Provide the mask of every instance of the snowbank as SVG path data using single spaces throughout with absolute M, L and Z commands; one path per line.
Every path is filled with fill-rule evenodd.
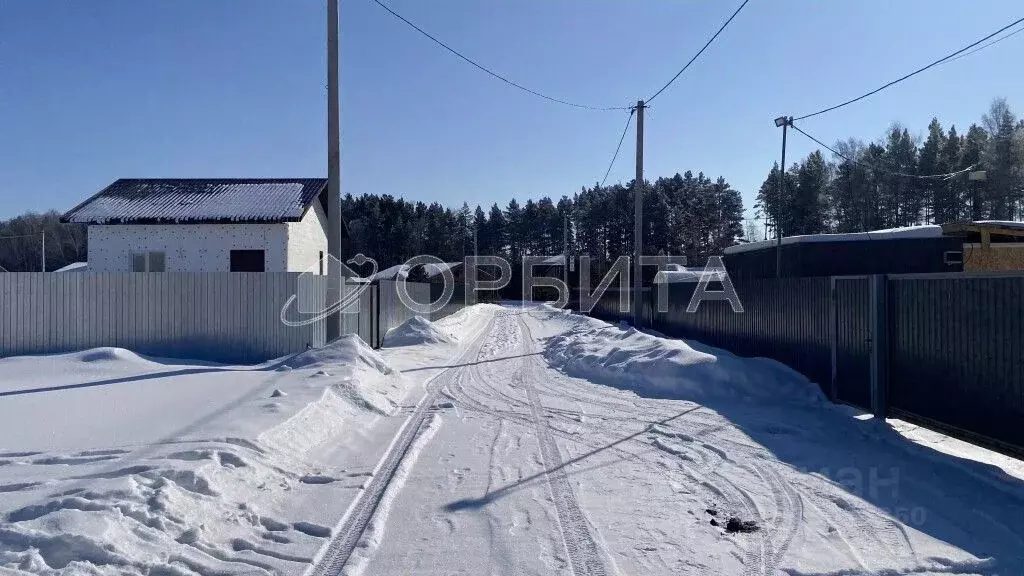
M 252 366 L 166 363 L 119 348 L 101 348 L 66 354 L 0 359 L 0 393 L 8 394 L 0 405 L 0 574 L 22 571 L 45 574 L 159 574 L 163 575 L 300 573 L 318 550 L 368 472 L 363 461 L 340 462 L 326 457 L 343 445 L 372 461 L 373 431 L 384 415 L 394 415 L 413 385 L 360 339 L 349 336 L 321 349 L 306 351 L 287 360 Z
M 415 316 L 400 325 L 389 330 L 385 335 L 384 342 L 384 347 L 398 347 L 425 344 L 450 343 L 451 339 L 443 332 L 428 320 L 419 316 Z
M 356 335 L 347 335 L 321 348 L 309 350 L 299 354 L 287 362 L 288 366 L 296 369 L 325 367 L 335 365 L 348 365 L 361 366 L 375 370 L 383 374 L 388 374 L 393 371 L 386 361 L 375 351 Z
M 750 402 L 821 402 L 823 397 L 819 388 L 797 372 L 771 360 L 742 358 L 722 350 L 701 346 L 699 350 L 682 340 L 662 338 L 630 328 L 624 329 L 593 318 L 574 315 L 561 315 L 569 325 L 567 330 L 548 339 L 544 354 L 552 366 L 569 374 L 612 386 L 634 390 L 641 394 L 698 401 L 727 400 Z
M 393 415 L 406 390 L 402 384 L 402 375 L 396 371 L 376 352 L 355 335 L 348 335 L 320 349 L 307 351 L 293 358 L 288 366 L 311 373 L 306 378 L 313 390 L 322 390 L 319 398 L 307 404 L 287 419 L 259 435 L 261 444 L 289 454 L 303 454 L 342 434 L 345 429 L 355 426 L 368 426 L 374 417 Z

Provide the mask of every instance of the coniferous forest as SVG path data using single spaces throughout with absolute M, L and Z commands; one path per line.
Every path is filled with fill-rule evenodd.
M 862 231 L 919 224 L 981 219 L 1024 220 L 1024 123 L 1003 99 L 995 99 L 979 121 L 965 128 L 935 120 L 918 130 L 898 124 L 880 130 L 877 140 L 844 139 L 832 146 L 841 156 L 819 149 L 785 169 L 785 196 L 778 194 L 779 165 L 775 162 L 757 193 L 754 207 L 745 215 L 741 194 L 723 178 L 688 171 L 647 181 L 644 190 L 644 251 L 649 254 L 683 255 L 691 265 L 703 265 L 707 258 L 736 243 L 774 237 L 776 224 L 784 235 Z M 451 262 L 473 253 L 474 231 L 480 255 L 500 255 L 516 263 L 524 255 L 551 255 L 563 252 L 563 228 L 568 224 L 571 254 L 590 256 L 598 265 L 633 252 L 633 182 L 603 186 L 596 184 L 559 198 L 511 199 L 505 205 L 447 207 L 437 203 L 411 202 L 390 194 L 345 195 L 341 203 L 352 236 L 343 248 L 346 258 L 359 252 L 376 259 L 382 268 L 420 254 L 430 254 Z M 40 231 L 47 231 L 47 270 L 86 259 L 85 227 L 59 224 L 57 211 L 44 214 L 26 214 L 0 223 L 0 236 L 21 236 L 0 240 L 0 267 L 9 271 L 36 271 L 40 269 Z M 985 180 L 969 180 L 968 171 L 985 171 Z M 960 173 L 951 178 L 917 178 L 955 172 Z

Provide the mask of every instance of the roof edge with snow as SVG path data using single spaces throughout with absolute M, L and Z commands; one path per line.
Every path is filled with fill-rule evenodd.
M 789 245 L 805 243 L 816 243 L 862 241 L 881 240 L 933 238 L 943 236 L 942 225 L 924 225 L 856 233 L 818 234 L 783 237 L 781 243 L 785 245 Z M 775 247 L 778 241 L 774 239 L 730 246 L 724 249 L 724 254 L 733 254 Z

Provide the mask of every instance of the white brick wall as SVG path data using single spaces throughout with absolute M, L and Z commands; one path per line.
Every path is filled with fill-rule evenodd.
M 230 249 L 264 249 L 266 272 L 294 271 L 288 267 L 288 249 L 289 225 L 285 223 L 268 224 L 180 224 L 158 225 L 89 225 L 88 230 L 88 261 L 91 272 L 132 272 L 132 252 L 163 251 L 166 255 L 166 271 L 171 272 L 225 272 L 230 270 Z
M 309 270 L 315 273 L 319 272 L 319 263 L 320 253 L 327 254 L 326 217 L 319 200 L 315 200 L 301 221 L 287 223 L 288 237 L 287 260 L 288 271 L 295 272 L 303 272 Z

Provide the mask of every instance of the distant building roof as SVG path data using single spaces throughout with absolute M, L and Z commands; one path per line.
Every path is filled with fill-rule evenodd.
M 983 233 L 999 237 L 1006 237 L 1017 241 L 1024 236 L 1024 222 L 988 220 L 981 220 L 972 222 L 951 223 L 942 225 L 943 232 L 947 235 L 969 237 L 977 237 Z
M 658 272 L 654 278 L 654 283 L 695 283 L 700 281 L 704 270 L 700 269 L 687 268 L 686 266 L 675 264 L 667 264 L 666 269 Z M 719 280 L 719 274 L 713 272 L 708 275 L 709 280 Z
M 362 281 L 397 280 L 400 278 L 406 279 L 409 274 L 409 268 L 403 264 L 399 264 L 379 271 L 369 277 L 356 279 L 356 281 Z
M 836 242 L 878 240 L 888 240 L 902 238 L 931 238 L 943 236 L 943 227 L 938 225 L 922 225 L 865 232 L 853 233 L 803 235 L 782 238 L 782 245 L 817 242 Z M 724 254 L 732 254 L 774 247 L 778 241 L 774 239 L 741 244 L 725 248 Z
M 58 273 L 73 272 L 84 272 L 88 271 L 88 262 L 76 262 L 67 265 L 54 271 Z
M 266 223 L 300 221 L 315 200 L 319 199 L 326 214 L 327 211 L 327 180 L 322 178 L 302 179 L 120 179 L 72 209 L 62 217 L 62 222 L 92 224 L 201 223 Z
M 424 271 L 427 278 L 431 278 L 443 274 L 445 270 L 451 271 L 454 274 L 457 268 L 462 265 L 462 262 L 450 262 L 448 263 L 427 263 L 423 265 Z

